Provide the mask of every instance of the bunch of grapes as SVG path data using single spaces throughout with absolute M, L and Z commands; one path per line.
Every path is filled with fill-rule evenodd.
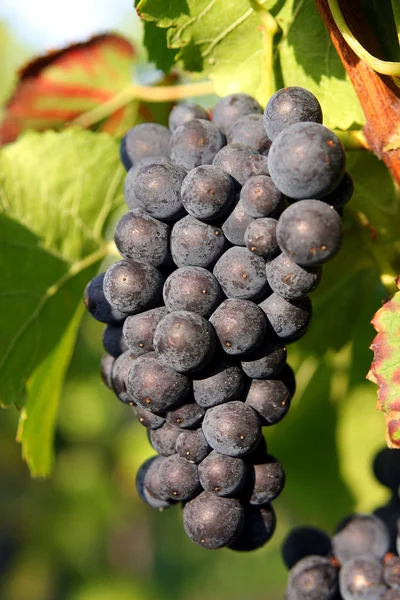
M 400 464 L 397 452 L 385 449 L 377 456 L 375 462 L 375 473 L 379 481 L 391 489 L 393 493 L 388 505 L 376 510 L 374 514 L 354 514 L 341 521 L 331 539 L 324 531 L 311 527 L 299 527 L 294 529 L 285 540 L 282 550 L 284 562 L 290 571 L 285 600 L 400 600 L 400 534 L 397 529 L 400 522 Z
M 350 198 L 353 189 L 351 177 L 345 172 L 345 153 L 337 136 L 321 124 L 323 116 L 317 99 L 305 89 L 295 87 L 279 90 L 269 101 L 264 113 L 255 98 L 236 93 L 218 100 L 211 118 L 200 105 L 179 104 L 170 113 L 169 128 L 149 123 L 133 126 L 121 143 L 121 159 L 127 170 L 124 193 L 129 210 L 115 227 L 115 243 L 122 258 L 87 284 L 84 303 L 92 316 L 107 325 L 104 331 L 103 379 L 123 403 L 134 407 L 139 422 L 147 428 L 150 443 L 158 454 L 143 465 L 137 476 L 138 493 L 150 506 L 163 509 L 182 501 L 184 528 L 191 540 L 206 548 L 230 547 L 239 550 L 254 550 L 267 542 L 275 529 L 275 515 L 271 504 L 284 487 L 285 476 L 281 463 L 268 453 L 261 429 L 278 423 L 287 414 L 295 388 L 294 374 L 286 362 L 286 345 L 302 337 L 309 325 L 312 310 L 308 294 L 319 285 L 322 265 L 338 252 L 341 240 L 341 208 Z

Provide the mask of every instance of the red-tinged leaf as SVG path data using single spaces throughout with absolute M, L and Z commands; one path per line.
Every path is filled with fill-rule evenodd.
M 116 34 L 102 34 L 82 43 L 78 43 L 57 51 L 51 52 L 30 62 L 20 71 L 18 84 L 6 107 L 3 121 L 0 125 L 0 143 L 4 144 L 15 140 L 20 133 L 28 128 L 42 131 L 48 129 L 60 129 L 72 120 L 111 99 L 130 83 L 132 75 L 132 63 L 136 52 L 128 40 Z M 119 133 L 125 131 L 135 122 L 137 109 L 136 103 L 132 103 L 119 110 L 101 123 L 101 128 L 109 133 Z
M 374 353 L 374 358 L 367 378 L 378 385 L 378 397 L 377 408 L 385 414 L 387 430 L 387 441 L 389 448 L 400 448 L 400 290 L 376 312 L 372 321 L 374 327 L 378 333 L 372 343 L 371 348 Z M 399 288 L 399 278 L 397 284 Z

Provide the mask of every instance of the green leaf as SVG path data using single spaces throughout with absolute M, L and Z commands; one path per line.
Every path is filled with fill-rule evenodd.
M 50 448 L 42 448 L 42 454 L 38 456 L 35 435 L 50 442 L 51 434 L 49 424 L 53 423 L 55 410 L 63 377 L 69 361 L 68 355 L 76 327 L 74 320 L 85 284 L 95 273 L 108 251 L 108 246 L 104 241 L 104 231 L 111 213 L 122 203 L 122 184 L 124 172 L 119 162 L 117 143 L 108 135 L 76 130 L 69 130 L 63 133 L 48 132 L 44 134 L 30 133 L 2 150 L 0 158 L 0 274 L 2 285 L 0 296 L 0 312 L 2 319 L 0 342 L 0 401 L 2 405 L 23 404 L 27 396 L 27 417 L 34 415 L 23 438 L 25 445 L 24 454 L 35 472 L 45 472 L 51 455 Z M 35 415 L 42 411 L 43 426 L 48 430 L 40 430 Z M 54 371 L 54 385 L 48 382 L 50 366 Z M 31 448 L 35 449 L 32 458 L 29 453 Z
M 66 372 L 71 358 L 79 326 L 84 309 L 80 303 L 63 336 L 52 352 L 42 361 L 33 373 L 28 384 L 28 402 L 21 412 L 18 439 L 22 445 L 22 454 L 28 465 L 33 476 L 38 477 L 45 477 L 50 473 L 53 462 L 53 447 L 56 415 Z
M 267 100 L 264 82 L 272 77 L 272 73 L 266 75 L 263 57 L 262 36 L 260 16 L 252 10 L 249 0 L 230 0 L 224 3 L 213 0 L 190 0 L 174 3 L 161 0 L 141 0 L 138 4 L 138 12 L 145 21 L 155 22 L 159 28 L 168 28 L 167 38 L 169 47 L 177 51 L 176 59 L 182 62 L 185 69 L 203 72 L 213 79 L 217 94 L 222 95 L 240 91 L 252 94 L 264 105 Z M 287 0 L 282 7 L 282 2 L 267 0 L 264 4 L 276 18 L 283 34 L 275 36 L 274 54 L 276 77 L 284 86 L 295 85 L 304 86 L 317 95 L 322 105 L 326 124 L 331 127 L 346 129 L 355 123 L 362 124 L 364 119 L 357 97 L 338 57 L 314 3 L 303 0 Z M 162 61 L 163 49 L 152 46 L 153 58 L 156 53 Z
M 171 48 L 168 48 L 167 43 L 167 31 L 158 27 L 152 22 L 148 21 L 144 23 L 143 42 L 146 48 L 148 55 L 148 60 L 155 63 L 156 67 L 167 73 L 170 71 L 175 61 L 176 51 Z
M 385 413 L 387 432 L 387 440 L 389 447 L 400 448 L 400 358 L 399 353 L 400 331 L 400 292 L 397 292 L 391 300 L 385 303 L 383 307 L 378 310 L 374 316 L 372 323 L 378 333 L 374 339 L 371 346 L 374 356 L 368 378 L 378 385 L 378 407 Z

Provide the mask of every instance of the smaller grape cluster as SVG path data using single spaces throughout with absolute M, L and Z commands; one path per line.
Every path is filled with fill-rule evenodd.
M 322 124 L 322 113 L 317 99 L 303 88 L 286 88 L 275 93 L 264 111 L 255 99 L 245 94 L 234 94 L 218 100 L 211 117 L 201 106 L 180 103 L 170 113 L 169 128 L 150 122 L 133 127 L 121 142 L 121 159 L 127 170 L 124 193 L 129 210 L 116 224 L 114 241 L 122 258 L 90 282 L 85 291 L 85 305 L 94 318 L 107 324 L 103 334 L 103 379 L 123 403 L 133 406 L 140 423 L 147 428 L 149 440 L 158 455 L 146 462 L 138 472 L 137 485 L 140 496 L 152 507 L 163 509 L 182 501 L 184 528 L 191 540 L 206 548 L 230 547 L 239 550 L 252 550 L 266 543 L 275 529 L 275 515 L 271 503 L 284 487 L 285 475 L 281 463 L 268 453 L 261 427 L 277 424 L 287 414 L 295 387 L 293 372 L 286 363 L 286 345 L 304 335 L 311 318 L 311 303 L 308 294 L 319 285 L 322 264 L 336 255 L 341 243 L 341 220 L 338 212 L 352 194 L 352 180 L 345 170 L 345 154 L 339 139 Z
M 332 538 L 320 529 L 309 527 L 299 527 L 292 530 L 283 544 L 282 551 L 284 561 L 289 570 L 288 583 L 285 600 L 400 600 L 400 496 L 400 456 L 397 450 L 384 449 L 375 459 L 375 473 L 379 481 L 391 489 L 393 496 L 387 505 L 376 510 L 371 514 L 356 513 L 349 516 L 339 524 Z

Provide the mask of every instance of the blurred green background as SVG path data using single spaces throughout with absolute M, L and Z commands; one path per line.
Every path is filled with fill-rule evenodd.
M 267 547 L 246 555 L 227 550 L 206 551 L 194 545 L 184 534 L 179 506 L 163 512 L 152 511 L 139 500 L 135 488 L 135 473 L 143 461 L 152 454 L 144 428 L 135 421 L 132 411 L 118 402 L 99 380 L 98 367 L 101 354 L 101 326 L 85 316 L 63 394 L 56 435 L 56 462 L 53 476 L 47 481 L 32 480 L 20 456 L 20 448 L 15 439 L 18 417 L 15 407 L 0 413 L 0 600 L 254 600 L 282 598 L 287 574 L 280 557 L 280 544 L 291 526 L 309 523 L 332 531 L 336 523 L 353 509 L 367 511 L 387 501 L 386 491 L 371 477 L 371 459 L 384 442 L 384 418 L 375 411 L 376 389 L 365 378 L 372 356 L 368 348 L 375 333 L 369 323 L 384 296 L 374 265 L 360 252 L 359 241 L 350 226 L 346 244 L 337 260 L 325 269 L 324 283 L 315 295 L 315 318 L 306 340 L 289 348 L 289 361 L 297 371 L 298 391 L 286 420 L 265 433 L 271 453 L 281 460 L 287 473 L 287 487 L 275 504 L 278 516 L 278 530 Z M 47 0 L 35 3 L 35 14 L 26 13 L 27 0 L 7 0 L 0 10 L 0 53 L 1 102 L 11 89 L 16 67 L 25 59 L 46 48 L 82 38 L 112 26 L 140 40 L 141 32 L 129 0 L 112 3 L 114 22 L 110 22 L 109 3 L 72 2 L 64 27 Z M 371 172 L 379 168 L 371 156 Z M 356 195 L 363 192 L 356 178 Z M 356 158 L 352 167 L 362 172 Z

